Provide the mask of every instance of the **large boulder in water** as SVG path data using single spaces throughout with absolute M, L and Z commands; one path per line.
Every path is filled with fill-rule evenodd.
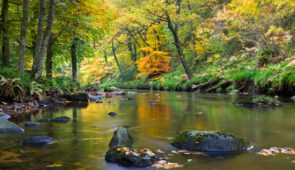
M 69 101 L 88 101 L 89 97 L 87 93 L 76 93 L 74 94 L 65 94 L 64 97 Z
M 31 136 L 33 137 L 29 137 L 22 140 L 21 143 L 23 145 L 37 146 L 49 144 L 53 142 L 54 140 L 54 138 L 45 136 Z
M 65 104 L 61 102 L 54 98 L 50 97 L 45 99 L 41 101 L 39 102 L 41 103 L 39 103 L 41 107 L 50 107 L 61 106 Z
M 181 132 L 176 136 L 172 143 L 172 145 L 176 147 L 181 149 L 185 149 L 191 151 L 212 152 L 238 152 L 245 151 L 250 147 L 250 143 L 246 140 L 242 138 L 228 133 L 224 133 L 211 131 L 206 131 L 190 130 L 192 131 L 187 131 Z
M 109 142 L 109 146 L 110 148 L 115 147 L 126 146 L 131 147 L 133 143 L 133 140 L 131 136 L 126 128 L 121 128 L 121 127 L 119 128 L 115 131 L 110 143 Z
M 145 167 L 149 167 L 156 163 L 156 162 L 160 160 L 156 155 L 148 149 L 140 149 L 142 150 L 131 149 L 127 147 L 112 147 L 112 148 L 108 150 L 105 156 L 105 160 L 109 162 L 112 162 L 120 164 L 119 165 L 131 167 L 141 167 L 141 168 Z
M 0 134 L 15 133 L 24 133 L 24 129 L 23 129 L 17 125 L 5 119 L 1 118 L 0 119 Z

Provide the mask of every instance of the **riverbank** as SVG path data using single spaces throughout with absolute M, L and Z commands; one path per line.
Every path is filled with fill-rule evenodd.
M 118 81 L 121 79 L 107 78 L 103 79 L 100 88 L 114 86 L 125 89 L 151 89 L 175 91 L 190 91 L 200 93 L 226 93 L 249 94 L 262 94 L 276 96 L 274 95 L 285 97 L 291 97 L 295 95 L 295 69 L 293 61 L 294 57 L 276 64 L 270 64 L 264 67 L 257 67 L 257 61 L 250 62 L 244 58 L 235 58 L 225 63 L 211 63 L 205 62 L 202 64 L 198 64 L 194 71 L 195 72 L 194 76 L 190 81 L 180 66 L 172 70 L 165 74 L 158 80 L 151 80 L 147 78 L 137 78 L 127 81 Z

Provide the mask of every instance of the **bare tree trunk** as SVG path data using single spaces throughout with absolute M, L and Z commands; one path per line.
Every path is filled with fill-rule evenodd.
M 38 33 L 35 42 L 34 52 L 33 54 L 34 58 L 31 73 L 31 77 L 34 78 L 37 71 L 37 67 L 40 62 L 40 51 L 42 46 L 43 32 L 44 23 L 46 12 L 46 0 L 40 0 L 40 9 L 39 18 L 38 29 Z
M 75 39 L 74 37 L 74 39 L 71 46 L 71 52 L 72 68 L 72 77 L 73 81 L 75 81 L 76 83 L 77 79 L 77 57 L 76 53 L 77 45 L 79 40 L 80 39 L 76 37 Z
M 116 62 L 121 76 L 123 80 L 124 78 L 122 75 L 122 70 L 118 61 L 116 54 L 114 44 L 112 40 L 112 51 Z
M 9 67 L 9 44 L 8 27 L 9 27 L 8 22 L 8 9 L 9 7 L 8 0 L 3 0 L 2 5 L 1 20 L 2 40 L 2 58 L 3 66 L 8 67 Z
M 51 33 L 52 27 L 53 27 L 53 23 L 55 15 L 56 0 L 50 0 L 50 4 L 48 12 L 47 24 L 44 36 L 44 40 L 43 38 L 39 59 L 40 57 L 40 61 L 37 65 L 36 73 L 34 77 L 34 81 L 39 80 L 42 75 L 42 71 L 43 72 L 46 55 L 48 44 Z
M 23 15 L 21 29 L 19 53 L 19 57 L 18 61 L 17 70 L 19 73 L 24 74 L 24 67 L 25 59 L 26 47 L 26 43 L 27 37 L 26 39 L 27 34 L 27 30 L 29 14 L 29 0 L 23 0 Z
M 55 39 L 52 34 L 52 32 L 49 40 L 47 51 L 46 62 L 46 77 L 48 78 L 52 78 L 52 72 L 53 56 L 53 50 L 52 48 L 54 44 L 55 40 Z

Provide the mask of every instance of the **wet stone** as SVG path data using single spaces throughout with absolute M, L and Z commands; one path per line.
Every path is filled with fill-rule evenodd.
M 22 124 L 26 127 L 35 127 L 40 126 L 40 123 L 34 122 L 25 122 Z
M 11 116 L 5 113 L 0 113 L 0 118 L 6 119 L 7 120 L 11 118 Z
M 39 119 L 41 120 L 37 120 L 40 122 L 51 122 L 51 119 Z
M 110 115 L 108 116 L 114 117 L 118 114 L 114 112 L 111 112 L 107 114 Z
M 23 146 L 24 145 L 37 146 L 49 144 L 53 142 L 54 140 L 54 138 L 45 136 L 31 136 L 33 137 L 29 137 L 24 139 L 20 142 Z
M 64 122 L 67 122 L 71 120 L 71 118 L 64 116 L 60 116 L 62 117 L 57 117 L 53 119 L 51 119 L 51 122 L 59 122 L 57 123 L 62 122 L 60 123 Z

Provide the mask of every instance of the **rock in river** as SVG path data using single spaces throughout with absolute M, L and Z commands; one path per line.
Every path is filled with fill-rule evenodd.
M 40 126 L 40 123 L 34 122 L 25 122 L 22 124 L 26 127 L 35 127 Z
M 110 115 L 108 116 L 114 117 L 118 114 L 114 112 L 111 112 L 107 114 Z
M 64 97 L 69 101 L 88 101 L 89 97 L 87 93 L 77 93 L 75 94 L 65 94 Z
M 121 128 L 121 127 L 119 128 L 115 131 L 110 143 L 109 142 L 109 146 L 110 148 L 118 146 L 118 147 L 122 146 L 126 146 L 131 147 L 133 143 L 133 140 L 131 136 L 126 128 Z
M 46 118 L 38 120 L 40 122 L 51 122 L 51 119 L 47 119 Z
M 11 118 L 11 116 L 5 113 L 0 113 L 0 118 L 6 119 L 7 120 Z
M 60 116 L 62 117 L 58 117 L 51 119 L 51 122 L 67 122 L 71 120 L 71 118 L 64 116 Z
M 149 167 L 151 166 L 160 160 L 161 159 L 157 158 L 155 154 L 148 149 L 141 149 L 139 150 L 135 149 L 131 149 L 127 147 L 112 147 L 112 148 L 108 150 L 105 156 L 105 159 L 106 161 L 118 163 L 119 165 L 131 167 L 141 167 L 141 168 L 145 167 Z
M 33 137 L 29 137 L 22 140 L 21 143 L 22 145 L 26 145 L 37 146 L 49 144 L 53 142 L 54 140 L 54 138 L 45 136 L 31 136 Z
M 51 107 L 64 105 L 65 104 L 61 102 L 54 98 L 50 97 L 46 99 L 45 99 L 40 102 L 40 106 L 43 107 Z
M 242 99 L 238 99 L 234 104 L 238 105 L 236 106 L 249 107 L 281 107 L 282 105 L 280 101 L 276 98 L 271 97 L 263 95 L 260 95 L 256 96 L 251 96 L 251 98 L 240 100 Z
M 24 129 L 23 129 L 17 125 L 5 119 L 1 118 L 0 119 L 0 134 L 7 133 L 24 133 Z
M 246 140 L 242 138 L 228 133 L 224 133 L 211 131 L 204 131 L 193 130 L 189 131 L 185 131 L 178 134 L 173 141 L 172 144 L 174 146 L 181 149 L 185 149 L 191 151 L 213 152 L 238 152 L 245 151 L 250 147 L 250 143 Z

